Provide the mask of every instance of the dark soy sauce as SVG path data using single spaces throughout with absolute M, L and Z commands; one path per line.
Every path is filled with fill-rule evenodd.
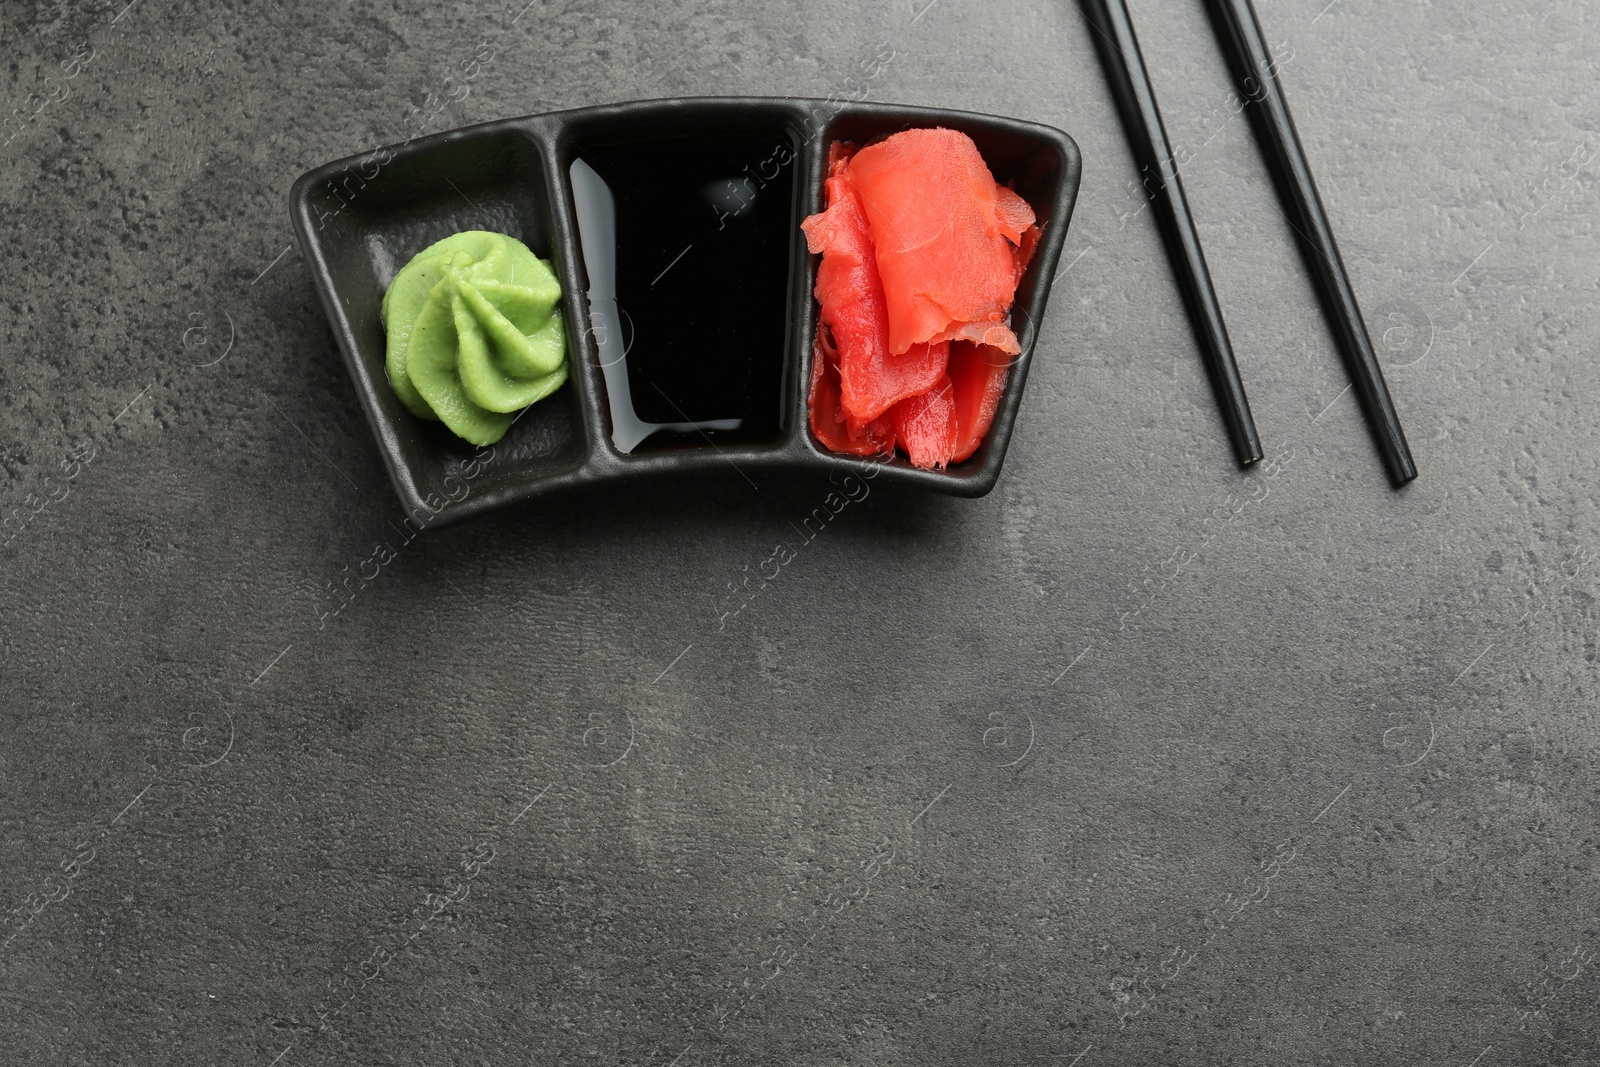
M 659 430 L 649 438 L 650 445 L 763 440 L 776 437 L 782 429 L 782 390 L 789 338 L 788 305 L 792 243 L 799 235 L 793 196 L 797 151 L 786 134 L 766 137 L 695 137 L 586 148 L 579 155 L 605 181 L 615 200 L 617 244 L 616 294 L 628 346 L 625 360 L 633 405 L 638 418 L 650 424 L 741 420 L 737 429 Z

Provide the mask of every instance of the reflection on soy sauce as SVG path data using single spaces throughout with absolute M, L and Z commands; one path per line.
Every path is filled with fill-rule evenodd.
M 786 134 L 772 137 L 699 137 L 656 140 L 583 149 L 580 156 L 610 191 L 615 213 L 615 319 L 626 309 L 627 333 L 602 359 L 623 361 L 632 413 L 652 445 L 770 440 L 782 429 L 782 384 L 788 355 L 790 254 L 795 234 L 793 160 L 795 152 Z M 597 329 L 608 316 L 606 308 L 594 307 Z M 613 422 L 620 427 L 624 418 L 612 396 Z M 592 260 L 590 234 L 584 233 L 585 259 Z M 618 434 L 618 447 L 632 449 Z M 592 283 L 597 264 L 589 262 Z

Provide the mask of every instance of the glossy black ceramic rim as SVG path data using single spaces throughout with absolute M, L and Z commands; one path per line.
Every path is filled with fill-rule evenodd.
M 509 504 L 588 484 L 737 468 L 748 473 L 789 469 L 872 472 L 878 477 L 956 496 L 977 497 L 990 492 L 999 477 L 1038 339 L 1039 327 L 1075 204 L 1082 168 L 1076 142 L 1054 127 L 1013 119 L 942 109 L 787 98 L 688 98 L 614 104 L 491 122 L 440 133 L 328 163 L 298 178 L 290 197 L 296 236 L 397 492 L 418 526 L 439 527 Z M 568 168 L 584 144 L 626 141 L 634 130 L 715 132 L 730 125 L 784 127 L 795 140 L 798 220 L 822 208 L 824 167 L 829 143 L 838 139 L 865 141 L 907 128 L 941 126 L 971 134 L 1002 183 L 1015 178 L 1005 171 L 1023 168 L 1037 187 L 1024 192 L 1043 223 L 1039 245 L 1017 294 L 1012 324 L 1023 351 L 1014 361 L 992 426 L 977 454 L 945 470 L 917 470 L 902 457 L 872 460 L 828 452 L 811 435 L 806 410 L 817 309 L 812 293 L 818 259 L 795 240 L 789 298 L 789 340 L 784 379 L 785 425 L 772 443 L 618 452 L 610 440 L 610 416 L 589 314 L 585 275 Z M 370 322 L 358 330 L 352 319 L 349 286 L 374 284 L 338 266 L 322 223 L 331 190 L 391 169 L 418 165 L 478 140 L 525 138 L 541 169 L 549 256 L 563 287 L 563 309 L 568 325 L 570 380 L 579 413 L 571 456 L 520 478 L 514 466 L 472 486 L 472 476 L 416 443 L 418 421 L 401 407 L 384 374 L 381 335 L 374 339 Z M 465 493 L 440 492 L 453 476 Z M 1016 164 L 998 167 L 990 151 Z

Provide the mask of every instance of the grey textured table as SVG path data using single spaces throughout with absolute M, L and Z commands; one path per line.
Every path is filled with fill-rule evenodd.
M 1081 17 L 1070 3 L 946 1 L 758 7 L 724 2 L 332 5 L 294 0 L 4 4 L 0 171 L 0 511 L 0 692 L 0 1062 L 23 1064 L 1074 1064 L 1580 1064 L 1600 1060 L 1596 682 L 1600 457 L 1595 170 L 1599 25 L 1581 2 L 1266 0 L 1260 11 L 1402 411 L 1423 476 L 1403 493 L 1389 491 L 1198 2 L 1141 0 L 1135 9 L 1197 214 L 1272 464 L 1237 472 Z M 383 567 L 368 562 L 400 513 L 288 228 L 288 184 L 323 160 L 472 121 L 615 100 L 686 94 L 839 94 L 884 43 L 894 52 L 867 98 L 1002 113 L 1061 126 L 1084 148 L 1084 187 L 1001 486 L 979 502 L 875 490 L 803 543 L 793 528 L 829 491 L 822 481 L 725 479 L 575 496 L 418 538 Z M 752 596 L 732 593 L 782 542 L 798 556 Z

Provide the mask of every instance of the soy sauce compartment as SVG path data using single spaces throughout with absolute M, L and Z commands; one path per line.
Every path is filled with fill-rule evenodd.
M 538 142 L 523 130 L 503 126 L 438 137 L 330 165 L 302 178 L 295 195 L 302 242 L 313 245 L 337 295 L 338 307 L 328 309 L 336 323 L 341 315 L 348 326 L 347 358 L 408 510 L 432 521 L 436 513 L 448 521 L 535 479 L 558 476 L 581 468 L 589 450 L 575 374 L 556 392 L 528 408 L 494 447 L 492 460 L 437 422 L 418 418 L 405 409 L 389 386 L 384 363 L 386 336 L 379 309 L 390 280 L 418 252 L 453 233 L 484 229 L 515 237 L 550 264 L 566 289 L 551 220 L 550 190 Z M 568 360 L 577 360 L 569 330 Z
M 800 145 L 790 111 L 769 106 L 707 104 L 692 111 L 663 108 L 649 122 L 626 112 L 574 123 L 559 153 L 569 174 L 583 267 L 588 277 L 595 359 L 604 374 L 609 441 L 624 461 L 664 450 L 775 448 L 793 428 L 794 364 L 793 296 L 798 270 Z

